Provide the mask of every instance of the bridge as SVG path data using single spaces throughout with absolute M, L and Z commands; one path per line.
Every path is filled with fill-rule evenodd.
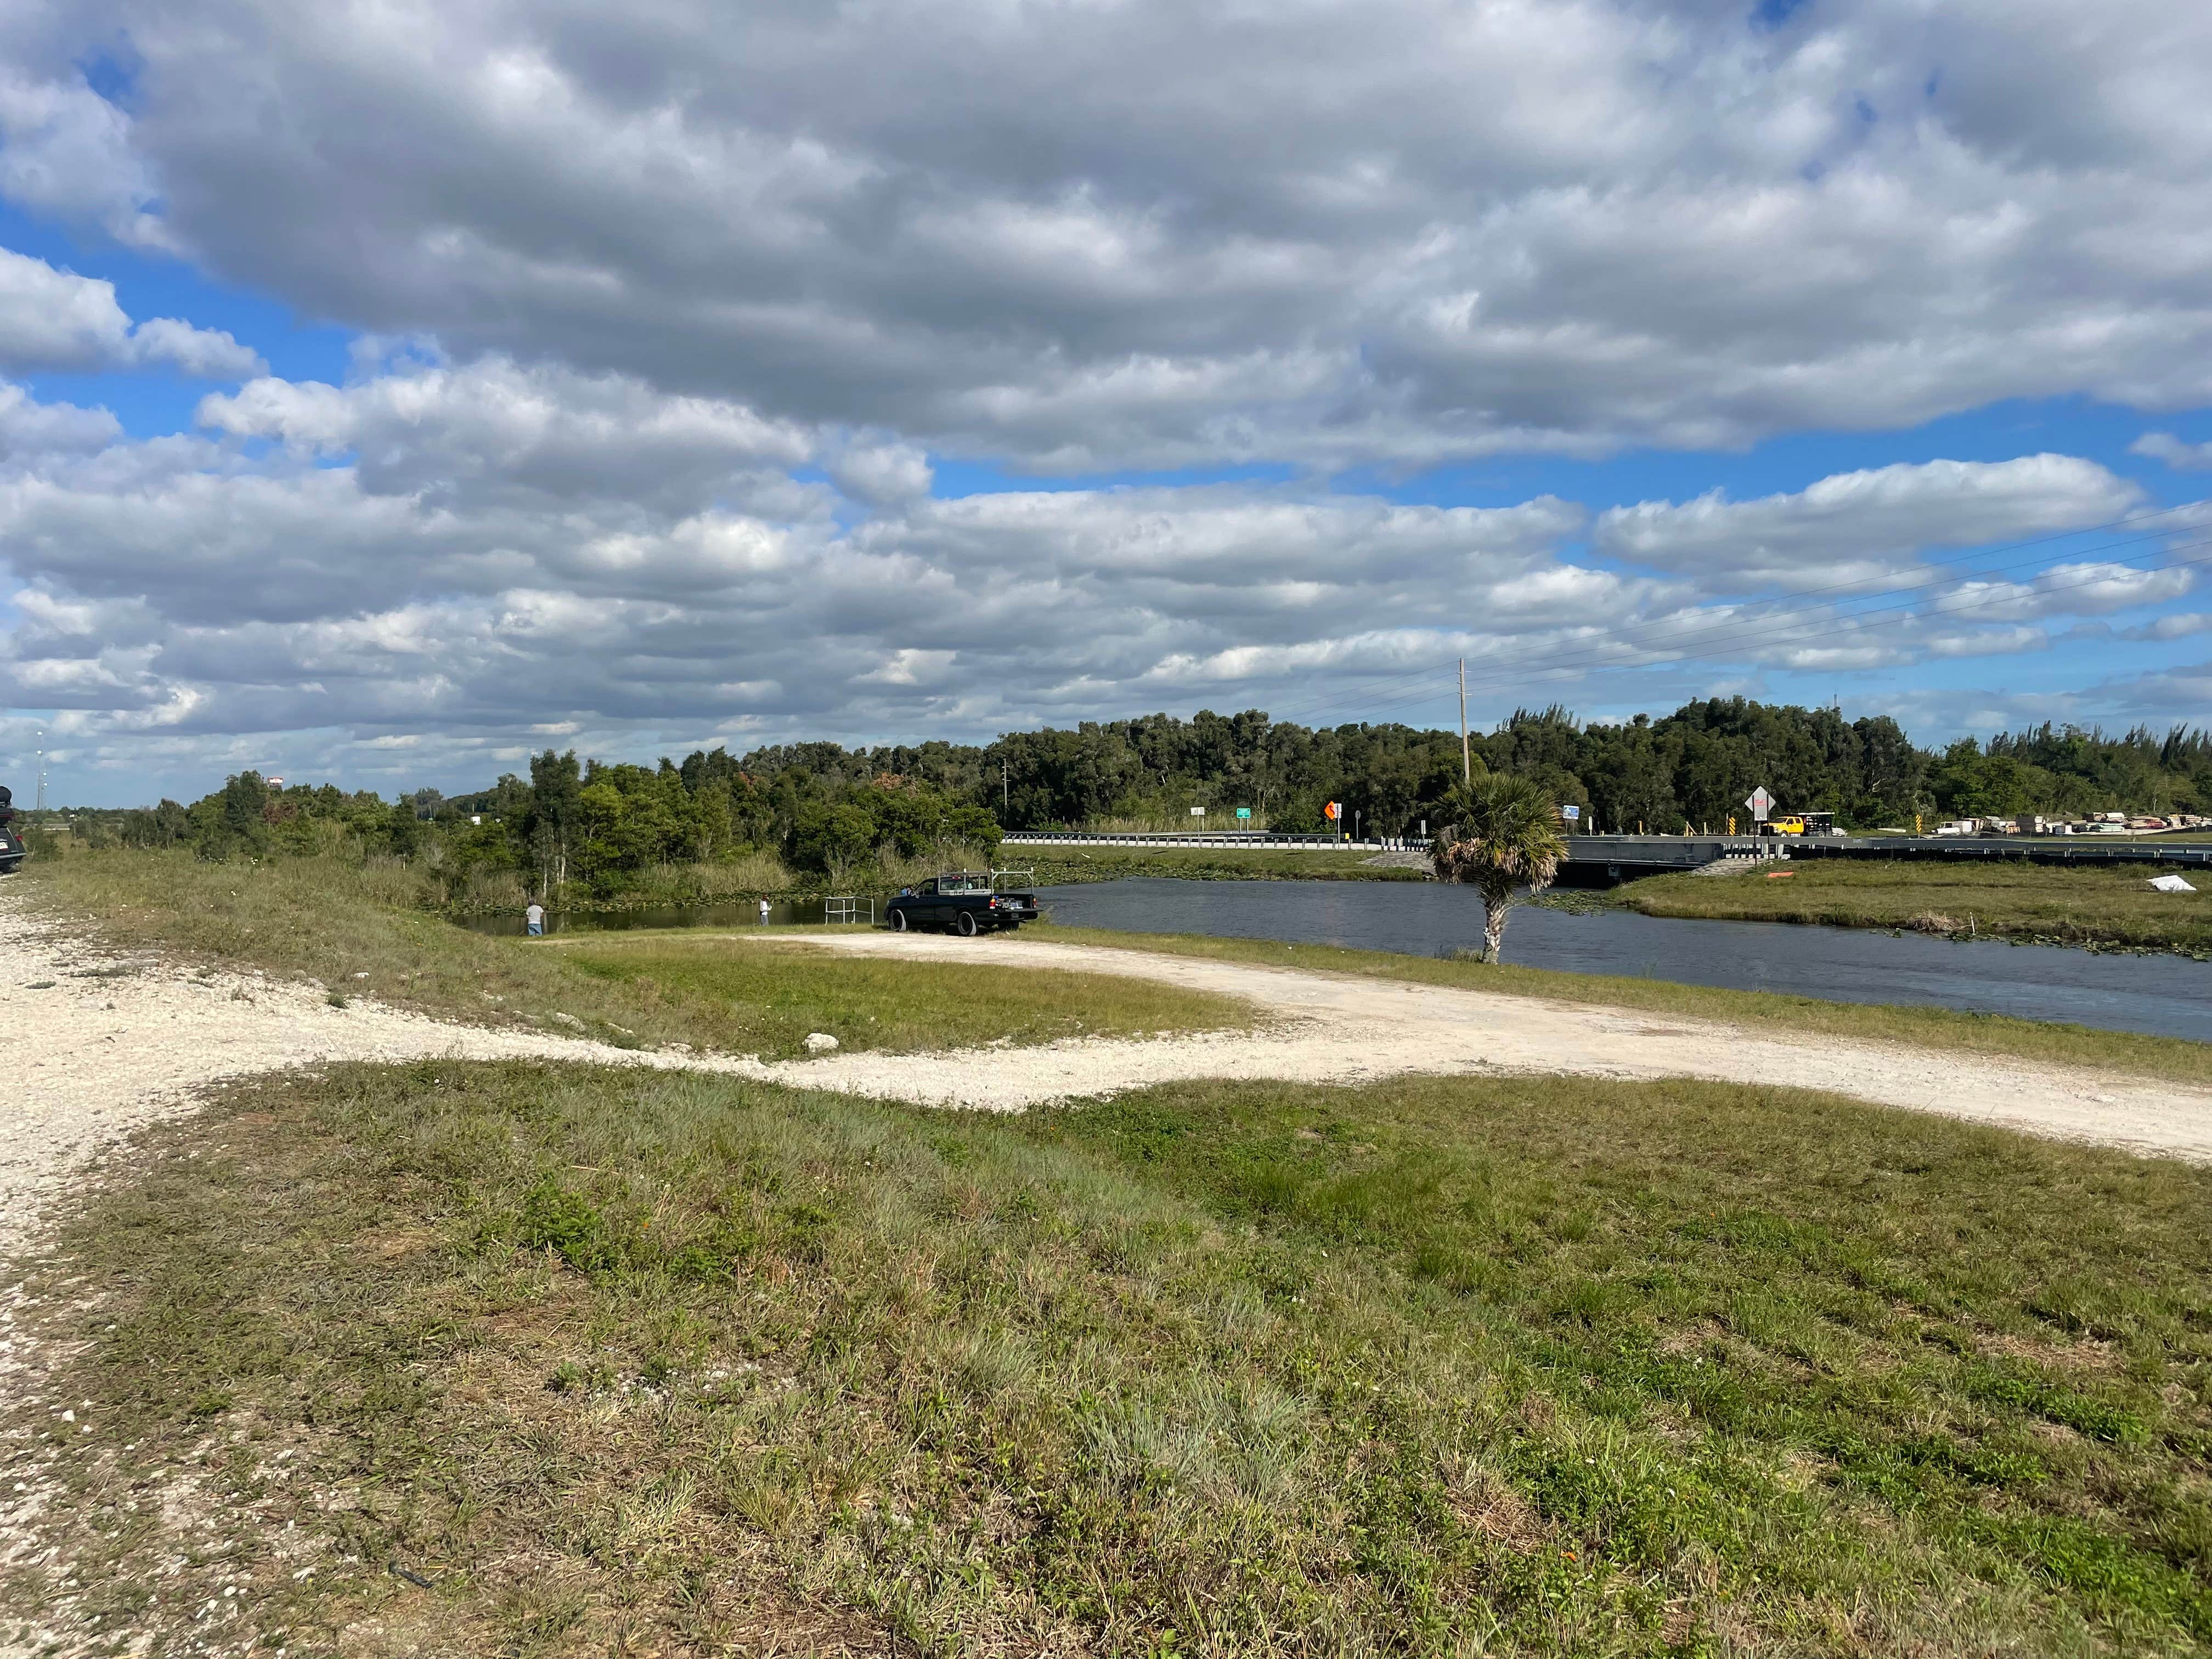
M 1837 858 L 1974 860 L 2007 859 L 2072 866 L 2142 864 L 2212 868 L 2212 841 L 2155 836 L 1569 836 L 1561 877 L 1569 882 L 1613 881 L 1700 868 L 1726 860 Z M 1118 833 L 1056 831 L 1012 831 L 1003 837 L 1001 846 L 1058 846 L 1171 850 L 1204 848 L 1304 852 L 1426 851 L 1430 842 L 1421 837 L 1348 839 L 1329 835 L 1295 835 L 1261 831 Z
M 1607 879 L 1695 869 L 1726 858 L 1777 857 L 1786 844 L 1780 837 L 1696 836 L 1569 836 L 1569 854 L 1562 872 L 1570 878 Z M 1380 853 L 1392 851 L 1427 851 L 1431 842 L 1422 837 L 1370 837 L 1355 840 L 1328 835 L 1297 835 L 1266 832 L 1119 833 L 1055 830 L 1009 832 L 1001 839 L 1001 847 L 1086 847 L 1161 850 L 1229 849 L 1297 853 Z

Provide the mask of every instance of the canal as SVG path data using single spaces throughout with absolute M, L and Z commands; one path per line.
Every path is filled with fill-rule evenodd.
M 1523 905 L 1510 921 L 1504 957 L 1510 963 L 1577 973 L 1634 976 L 1852 1002 L 1915 1004 L 2212 1042 L 2212 965 L 2172 955 L 2127 955 L 1810 926 L 1654 918 L 1613 908 L 1583 913 Z M 1436 884 L 1323 881 L 1199 881 L 1128 878 L 1037 890 L 1051 920 L 1072 927 L 1272 939 L 1433 957 L 1479 945 L 1483 915 L 1474 890 Z M 557 932 L 742 926 L 757 921 L 757 905 L 747 902 L 686 909 L 575 914 L 556 920 Z M 770 919 L 780 926 L 823 921 L 818 900 L 776 902 Z M 472 918 L 467 925 L 489 933 L 520 933 L 519 917 Z

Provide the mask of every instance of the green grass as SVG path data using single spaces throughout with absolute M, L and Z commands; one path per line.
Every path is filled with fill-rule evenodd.
M 313 1651 L 510 1655 L 814 1650 L 1145 1654 L 2174 1654 L 2212 1652 L 2212 1173 L 1784 1091 L 1581 1079 L 1411 1080 L 1359 1091 L 1201 1083 L 1017 1120 L 932 1115 L 710 1079 L 441 1062 L 241 1086 L 199 1121 L 159 1132 L 143 1173 L 103 1194 L 62 1241 L 54 1334 L 84 1345 L 9 1425 L 64 1483 L 48 1527 L 75 1559 L 88 1638 L 177 1642 L 226 1582 L 243 1589 L 224 1635 Z M 155 1517 L 165 1504 L 212 1517 L 185 1550 Z M 55 1592 L 21 1568 L 0 1603 L 35 1609 Z
M 2212 876 L 2183 870 L 2203 891 L 2172 895 L 2151 889 L 2148 879 L 2162 871 L 2154 864 L 2112 868 L 2067 868 L 2013 860 L 1917 861 L 1822 858 L 1792 861 L 1785 878 L 1770 879 L 1757 872 L 1729 877 L 1663 876 L 1638 881 L 1620 890 L 1623 902 L 1650 915 L 1827 924 L 2186 952 L 2201 957 L 2212 953 Z
M 258 864 L 207 864 L 184 854 L 119 852 L 77 854 L 17 878 L 29 896 L 115 951 L 167 952 L 186 960 L 321 982 L 331 997 L 367 997 L 467 1023 L 592 1037 L 627 1047 L 672 1045 L 775 1056 L 795 1054 L 809 1031 L 827 1031 L 846 1047 L 917 1048 L 994 1042 L 1039 1042 L 1063 1035 L 1214 1029 L 1249 1024 L 1252 1011 L 1235 1000 L 1109 976 L 988 969 L 960 963 L 836 962 L 791 947 L 763 956 L 762 942 L 687 940 L 668 933 L 586 936 L 588 945 L 481 935 L 405 906 L 415 878 L 404 869 L 364 868 L 334 859 L 280 859 Z
M 585 973 L 683 1011 L 696 1028 L 713 1031 L 716 1048 L 778 1057 L 804 1054 L 804 1038 L 816 1031 L 836 1036 L 842 1048 L 910 1052 L 1001 1044 L 1040 1044 L 1066 1037 L 1140 1036 L 1249 1026 L 1255 1011 L 1240 1000 L 1151 981 L 1063 970 L 833 956 L 816 947 L 742 936 L 649 933 L 569 936 L 549 945 Z
M 1787 994 L 1679 984 L 1657 979 L 1595 975 L 1314 945 L 1293 945 L 1267 940 L 1066 927 L 1042 922 L 1024 933 L 1069 943 L 1353 975 L 1578 1003 L 1644 1009 L 1771 1030 L 1963 1051 L 2040 1062 L 2091 1067 L 2200 1085 L 2212 1085 L 2212 1045 L 2177 1039 L 1909 1005 L 1842 1003 Z

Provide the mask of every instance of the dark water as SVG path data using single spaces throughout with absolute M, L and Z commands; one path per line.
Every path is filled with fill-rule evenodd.
M 2212 1042 L 2212 965 L 2172 956 L 2095 955 L 2077 949 L 1978 943 L 1821 927 L 1651 918 L 1618 909 L 1583 915 L 1525 905 L 1509 921 L 1504 958 L 1516 965 L 1790 994 L 1848 1002 L 1919 1004 Z M 1427 956 L 1480 945 L 1483 911 L 1473 890 L 1427 883 L 1128 880 L 1036 890 L 1052 920 L 1074 927 L 1274 939 Z M 757 901 L 708 907 L 580 914 L 554 920 L 551 932 L 757 925 Z M 823 922 L 823 902 L 816 899 L 773 903 L 770 921 L 780 925 Z M 487 933 L 521 934 L 520 917 L 475 917 L 465 925 Z
M 2078 949 L 1978 943 L 1822 927 L 1651 918 L 1617 909 L 1584 915 L 1523 905 L 1510 918 L 1504 957 L 1515 965 L 1790 994 L 1847 1002 L 1919 1004 L 2212 1042 L 2212 965 L 2172 956 L 2095 955 Z M 1038 890 L 1052 920 L 1068 926 L 1274 939 L 1429 956 L 1480 945 L 1483 909 L 1472 889 L 1425 883 L 1130 880 Z

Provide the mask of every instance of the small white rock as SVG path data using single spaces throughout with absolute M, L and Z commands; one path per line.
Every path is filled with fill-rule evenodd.
M 820 1032 L 808 1034 L 805 1040 L 805 1046 L 811 1053 L 826 1053 L 837 1049 L 840 1045 L 838 1040 L 832 1035 Z

